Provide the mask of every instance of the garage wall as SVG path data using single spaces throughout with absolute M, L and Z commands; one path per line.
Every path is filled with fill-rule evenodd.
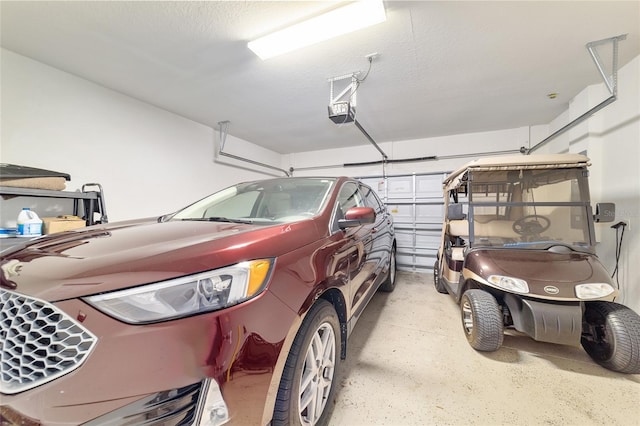
M 78 190 L 84 183 L 99 182 L 104 188 L 107 211 L 110 221 L 123 220 L 136 217 L 154 216 L 170 212 L 210 193 L 239 181 L 267 177 L 261 173 L 214 163 L 214 142 L 218 137 L 217 133 L 211 128 L 163 110 L 9 51 L 1 49 L 1 74 L 2 106 L 0 154 L 2 162 L 42 168 L 68 173 L 73 179 L 67 183 L 67 190 Z M 230 136 L 227 141 L 228 151 L 250 151 L 266 162 L 279 165 L 281 155 Z
M 618 73 L 618 99 L 583 123 L 543 148 L 540 152 L 585 152 L 593 160 L 590 174 L 592 202 L 616 202 L 616 219 L 614 223 L 596 224 L 596 231 L 598 242 L 597 251 L 602 261 L 609 271 L 613 272 L 615 265 L 616 231 L 609 226 L 619 221 L 624 221 L 629 224 L 624 233 L 619 265 L 619 277 L 622 293 L 619 301 L 640 313 L 640 265 L 637 261 L 640 256 L 640 98 L 640 56 L 620 69 Z M 565 113 L 551 124 L 552 128 L 558 128 L 604 100 L 610 95 L 603 84 L 597 84 L 587 88 L 574 98 Z

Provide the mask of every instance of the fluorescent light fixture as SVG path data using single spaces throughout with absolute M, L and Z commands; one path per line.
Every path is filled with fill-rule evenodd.
M 382 0 L 362 0 L 334 10 L 262 37 L 248 43 L 248 47 L 263 60 L 348 33 L 382 22 L 386 20 L 385 10 Z

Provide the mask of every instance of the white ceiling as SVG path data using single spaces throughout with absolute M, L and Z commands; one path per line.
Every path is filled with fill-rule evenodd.
M 584 46 L 588 42 L 628 33 L 628 39 L 620 43 L 619 66 L 640 54 L 640 1 L 536 1 L 532 2 L 386 1 L 387 22 L 263 62 L 245 46 L 249 40 L 336 6 L 336 2 L 276 2 L 240 1 L 206 2 L 1 2 L 1 41 L 2 47 L 212 127 L 222 120 L 230 120 L 230 134 L 282 153 L 287 153 L 365 144 L 369 142 L 353 125 L 339 126 L 328 120 L 329 78 L 367 69 L 366 55 L 377 51 L 379 55 L 357 93 L 357 119 L 376 142 L 394 141 L 547 124 L 567 107 L 568 101 L 587 86 L 602 81 Z M 604 60 L 610 56 L 610 47 L 600 51 Z M 558 98 L 549 101 L 547 93 L 558 92 Z

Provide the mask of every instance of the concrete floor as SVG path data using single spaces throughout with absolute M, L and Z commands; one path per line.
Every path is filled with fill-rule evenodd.
M 341 363 L 330 425 L 518 425 L 640 425 L 640 376 L 614 373 L 595 364 L 581 348 L 540 343 L 516 332 L 507 331 L 502 349 L 492 353 L 477 352 L 470 347 L 463 333 L 457 305 L 450 296 L 437 293 L 429 274 L 399 273 L 395 291 L 389 294 L 378 293 L 364 312 L 349 340 L 347 359 Z

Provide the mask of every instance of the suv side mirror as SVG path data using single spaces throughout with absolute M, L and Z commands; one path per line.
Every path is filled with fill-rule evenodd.
M 376 215 L 374 209 L 370 207 L 354 207 L 349 209 L 348 209 L 344 216 L 344 219 L 340 219 L 338 222 L 338 226 L 342 229 L 373 223 L 375 220 Z
M 596 209 L 594 217 L 594 222 L 611 222 L 615 220 L 615 203 L 596 203 Z

